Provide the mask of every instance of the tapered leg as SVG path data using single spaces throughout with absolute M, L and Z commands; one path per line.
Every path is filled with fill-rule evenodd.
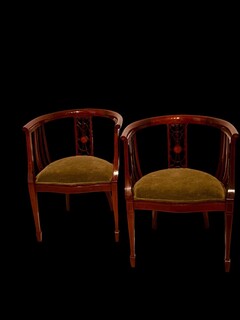
M 111 192 L 107 192 L 104 194 L 106 194 L 110 209 L 111 210 L 113 210 L 113 203 L 112 196 Z
M 231 241 L 232 230 L 233 214 L 232 212 L 225 212 L 225 271 L 228 272 L 230 271 L 230 267 L 231 261 L 230 257 Z
M 209 219 L 208 212 L 203 212 L 204 225 L 207 230 L 209 227 Z
M 29 192 L 32 209 L 34 219 L 36 234 L 37 241 L 40 242 L 42 241 L 42 232 L 40 224 L 39 211 L 38 201 L 37 194 L 33 185 L 29 184 Z
M 114 183 L 112 189 L 112 204 L 114 216 L 115 228 L 115 241 L 118 242 L 119 242 L 119 223 L 118 206 L 118 190 L 117 185 L 118 184 Z
M 68 194 L 65 195 L 66 205 L 66 210 L 69 211 L 70 211 L 70 195 Z
M 133 208 L 131 204 L 127 204 L 127 214 L 128 230 L 129 234 L 130 250 L 130 263 L 131 267 L 135 267 L 135 262 L 136 258 L 135 251 L 135 216 Z
M 155 231 L 157 228 L 157 212 L 153 210 L 152 213 L 152 227 Z

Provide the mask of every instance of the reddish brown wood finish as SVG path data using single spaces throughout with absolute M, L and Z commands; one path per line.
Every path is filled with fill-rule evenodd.
M 75 194 L 97 192 L 102 192 L 106 193 L 110 208 L 114 212 L 115 232 L 115 240 L 119 242 L 118 201 L 118 187 L 119 165 L 119 135 L 123 120 L 121 115 L 115 111 L 103 109 L 84 108 L 82 109 L 71 109 L 42 115 L 28 122 L 23 128 L 26 138 L 27 157 L 28 179 L 28 186 L 35 226 L 36 232 L 36 237 L 38 241 L 42 241 L 42 231 L 40 221 L 38 201 L 38 192 L 62 193 L 66 195 L 66 209 L 70 210 L 70 203 L 69 194 Z M 73 129 L 73 137 L 75 140 L 75 154 L 80 156 L 85 150 L 85 154 L 94 155 L 93 140 L 94 135 L 93 120 L 97 118 L 101 119 L 105 118 L 112 122 L 113 130 L 108 134 L 112 134 L 112 149 L 111 151 L 112 157 L 111 161 L 113 165 L 112 179 L 109 183 L 87 184 L 70 185 L 62 184 L 57 185 L 44 183 L 45 184 L 36 184 L 36 175 L 51 162 L 51 157 L 48 146 L 49 145 L 45 127 L 57 122 L 61 119 L 67 118 L 72 119 Z M 87 145 L 86 150 L 81 149 L 81 144 Z M 56 144 L 64 143 L 61 141 L 56 141 Z M 102 142 L 101 148 L 104 148 L 104 140 Z M 102 129 L 105 135 L 105 128 Z M 82 129 L 83 125 L 87 126 Z M 65 130 L 65 128 L 60 129 Z
M 234 207 L 235 187 L 235 169 L 236 147 L 236 141 L 239 136 L 238 132 L 232 124 L 222 119 L 200 115 L 168 115 L 143 119 L 129 124 L 122 132 L 121 139 L 123 141 L 124 155 L 125 187 L 125 195 L 130 247 L 130 265 L 135 268 L 135 261 L 136 257 L 135 250 L 135 215 L 138 210 L 152 210 L 152 226 L 155 230 L 157 226 L 157 212 L 190 213 L 198 212 L 202 212 L 205 227 L 209 226 L 208 216 L 208 212 L 215 211 L 224 212 L 225 220 L 225 270 L 227 273 L 230 269 L 230 251 L 232 227 Z M 188 156 L 190 152 L 188 140 L 189 138 L 188 129 L 189 125 L 201 127 L 215 127 L 219 132 L 219 156 L 215 175 L 224 185 L 226 189 L 226 197 L 224 202 L 173 203 L 154 201 L 135 200 L 133 196 L 133 190 L 134 184 L 143 176 L 141 167 L 142 161 L 139 151 L 140 145 L 145 151 L 145 156 L 151 158 L 151 151 L 148 144 L 143 146 L 143 139 L 139 143 L 138 136 L 139 133 L 150 127 L 166 127 L 167 149 L 167 167 L 177 166 L 182 167 L 188 167 Z M 179 126 L 183 140 L 180 148 L 177 136 L 175 144 L 176 159 L 179 160 L 179 153 L 183 151 L 181 161 L 177 162 L 172 161 L 170 142 L 171 141 L 170 132 L 174 126 Z M 159 148 L 159 136 L 153 136 L 154 144 L 153 149 Z M 201 143 L 203 147 L 205 143 L 203 139 Z

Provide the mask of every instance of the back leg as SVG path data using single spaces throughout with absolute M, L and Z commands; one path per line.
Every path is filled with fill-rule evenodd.
M 155 231 L 157 228 L 157 211 L 154 211 L 153 209 L 152 214 L 152 227 Z
M 209 227 L 209 219 L 208 212 L 203 212 L 204 225 L 207 230 Z

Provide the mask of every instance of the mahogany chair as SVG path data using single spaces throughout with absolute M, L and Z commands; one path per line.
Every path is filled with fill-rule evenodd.
M 230 272 L 230 249 L 234 207 L 235 187 L 235 173 L 236 141 L 239 136 L 238 132 L 232 124 L 222 119 L 200 115 L 167 115 L 143 119 L 131 123 L 126 126 L 121 135 L 123 143 L 125 179 L 125 195 L 130 247 L 130 261 L 131 267 L 135 267 L 136 260 L 135 247 L 135 217 L 139 210 L 152 211 L 152 228 L 157 229 L 157 212 L 176 213 L 202 213 L 205 226 L 209 227 L 208 212 L 224 212 L 225 246 L 225 271 Z
M 36 232 L 37 241 L 42 242 L 42 231 L 40 221 L 38 198 L 38 193 L 46 192 L 51 193 L 60 193 L 66 195 L 66 209 L 70 211 L 70 195 L 75 194 L 101 192 L 105 193 L 111 210 L 114 214 L 115 230 L 115 241 L 119 241 L 118 193 L 119 159 L 119 135 L 123 120 L 122 116 L 118 113 L 111 110 L 88 108 L 81 109 L 72 109 L 45 114 L 35 118 L 23 126 L 26 138 L 28 178 L 28 187 Z

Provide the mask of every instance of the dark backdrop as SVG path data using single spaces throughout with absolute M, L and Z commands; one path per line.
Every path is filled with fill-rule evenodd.
M 46 37 L 46 30 L 43 36 L 40 29 L 32 35 L 22 33 L 22 37 L 17 46 L 19 53 L 14 63 L 14 92 L 9 99 L 13 106 L 6 111 L 14 115 L 15 127 L 14 136 L 15 140 L 13 150 L 14 158 L 16 198 L 9 204 L 14 208 L 10 214 L 10 229 L 7 235 L 7 244 L 11 246 L 11 250 L 7 250 L 14 272 L 21 276 L 23 269 L 31 274 L 32 270 L 55 277 L 57 268 L 59 273 L 67 272 L 68 276 L 83 274 L 99 275 L 105 273 L 119 275 L 128 273 L 133 276 L 137 274 L 153 274 L 157 276 L 167 272 L 178 274 L 182 272 L 223 272 L 223 252 L 217 241 L 222 241 L 222 221 L 213 228 L 210 234 L 204 237 L 201 228 L 193 218 L 185 225 L 180 221 L 168 221 L 168 217 L 164 218 L 166 229 L 161 228 L 163 236 L 158 239 L 151 238 L 151 228 L 144 228 L 145 218 L 141 217 L 139 223 L 145 233 L 140 240 L 143 249 L 139 248 L 139 267 L 133 271 L 129 265 L 129 253 L 123 192 L 120 191 L 121 228 L 120 243 L 116 246 L 111 236 L 107 234 L 107 219 L 92 224 L 86 213 L 105 207 L 105 201 L 96 195 L 97 205 L 88 197 L 76 201 L 75 222 L 63 218 L 62 200 L 57 197 L 42 199 L 44 225 L 46 229 L 46 241 L 39 246 L 35 239 L 35 233 L 27 188 L 25 138 L 22 131 L 22 126 L 31 119 L 41 114 L 63 109 L 87 107 L 108 108 L 120 112 L 124 119 L 123 127 L 132 121 L 156 115 L 180 113 L 203 114 L 222 118 L 231 121 L 240 131 L 239 91 L 238 75 L 239 69 L 237 61 L 238 51 L 233 35 L 221 29 L 216 33 L 213 27 L 210 32 L 197 27 L 193 31 L 189 25 L 179 29 L 175 27 L 170 34 L 153 32 L 144 28 L 135 33 L 134 28 L 121 34 L 121 29 L 110 32 L 107 26 L 100 31 L 96 28 L 90 32 L 70 33 L 64 34 L 64 27 L 56 34 L 52 29 Z M 238 165 L 240 158 L 238 142 L 237 157 L 237 180 L 236 211 L 233 238 L 233 273 L 240 270 L 239 254 L 240 250 L 240 239 L 237 231 L 240 227 L 240 209 L 239 198 L 240 172 Z M 158 248 L 165 236 L 170 246 Z M 76 214 L 80 208 L 86 212 L 85 216 Z M 194 245 L 189 244 L 188 239 L 193 239 Z M 123 182 L 121 177 L 120 190 Z

